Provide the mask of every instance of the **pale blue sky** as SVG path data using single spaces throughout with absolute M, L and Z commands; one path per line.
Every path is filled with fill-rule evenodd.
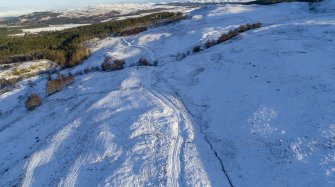
M 167 2 L 172 0 L 0 0 L 0 17 L 20 15 L 34 11 L 54 10 L 58 10 L 70 8 L 74 8 L 83 7 L 96 4 L 109 3 L 139 3 L 144 2 L 142 3 L 155 2 L 163 2 L 161 1 Z

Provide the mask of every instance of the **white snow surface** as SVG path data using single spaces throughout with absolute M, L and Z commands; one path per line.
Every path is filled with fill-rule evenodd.
M 47 27 L 34 28 L 28 29 L 22 29 L 24 35 L 25 33 L 36 34 L 42 32 L 59 31 L 72 28 L 76 27 L 85 26 L 89 24 L 64 24 L 62 25 L 51 25 Z
M 116 4 L 103 4 L 93 5 L 85 8 L 69 9 L 59 12 L 61 13 L 60 17 L 85 17 L 96 16 L 105 14 L 109 13 L 113 11 L 119 12 L 118 16 L 135 13 L 139 11 L 146 11 L 156 9 L 160 9 L 169 10 L 175 12 L 189 12 L 190 8 L 189 8 L 182 6 L 177 6 L 166 4 L 144 3 L 120 3 Z
M 286 3 L 268 6 L 217 5 L 204 7 L 190 13 L 188 19 L 124 38 L 112 37 L 100 40 L 93 50 L 92 56 L 81 65 L 63 72 L 75 72 L 91 66 L 99 66 L 107 55 L 125 59 L 128 65 L 125 69 L 113 72 L 96 72 L 78 76 L 73 84 L 52 96 L 46 97 L 45 90 L 46 78 L 34 77 L 35 87 L 27 87 L 27 81 L 21 82 L 19 88 L 0 96 L 0 186 L 212 186 L 241 186 L 335 186 L 335 85 L 335 37 L 334 4 L 327 1 L 319 6 L 312 7 L 306 3 Z M 176 62 L 175 54 L 189 50 L 194 46 L 242 24 L 262 21 L 263 28 L 246 32 L 231 40 Z M 39 93 L 43 98 L 43 105 L 33 111 L 26 111 L 23 103 L 30 93 Z M 132 67 L 141 56 L 160 62 L 157 67 Z
M 253 0 L 184 0 L 184 2 L 199 3 L 237 3 L 246 2 L 255 1 Z
M 8 79 L 18 78 L 21 76 L 27 76 L 32 75 L 34 76 L 39 73 L 42 72 L 55 68 L 57 68 L 58 65 L 55 63 L 51 61 L 47 60 L 40 60 L 36 61 L 30 61 L 22 63 L 12 64 L 7 64 L 8 67 L 8 65 L 12 66 L 7 69 L 1 67 L 3 66 L 0 66 L 0 75 L 1 79 L 5 79 L 10 80 Z

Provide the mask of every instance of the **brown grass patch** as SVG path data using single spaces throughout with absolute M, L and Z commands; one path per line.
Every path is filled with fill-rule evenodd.
M 61 76 L 54 80 L 51 80 L 47 82 L 47 94 L 50 95 L 55 93 L 61 90 L 66 86 L 74 82 L 74 76 L 65 76 L 61 75 Z
M 25 106 L 27 110 L 32 110 L 36 108 L 42 104 L 42 101 L 39 95 L 35 94 L 33 94 L 28 97 L 26 103 L 25 101 Z

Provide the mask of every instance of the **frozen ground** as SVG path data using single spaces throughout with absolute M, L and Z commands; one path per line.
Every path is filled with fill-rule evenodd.
M 22 29 L 24 35 L 26 33 L 32 34 L 36 34 L 42 32 L 58 31 L 67 29 L 77 27 L 88 25 L 89 24 L 65 24 L 63 25 L 51 25 L 47 27 L 36 28 L 26 29 Z
M 1 65 L 0 68 L 0 80 L 4 80 L 17 79 L 20 77 L 30 77 L 38 75 L 38 74 L 46 71 L 49 70 L 57 68 L 57 64 L 51 61 L 47 60 L 39 60 L 37 61 L 30 61 L 22 63 L 14 64 Z
M 118 12 L 120 16 L 128 14 L 132 14 L 135 13 L 139 11 L 145 11 L 158 9 L 174 11 L 187 12 L 189 11 L 189 8 L 181 6 L 175 6 L 167 4 L 158 5 L 154 3 L 123 3 L 119 4 L 102 4 L 98 5 L 90 6 L 86 8 L 76 9 L 70 9 L 63 11 L 59 12 L 61 13 L 60 17 L 85 17 L 96 16 L 109 13 L 112 12 Z
M 335 38 L 334 3 L 327 1 L 322 5 L 313 7 L 304 3 L 289 3 L 270 6 L 242 6 L 234 5 L 205 7 L 190 13 L 190 18 L 175 24 L 149 30 L 138 35 L 124 38 L 108 38 L 101 41 L 93 49 L 94 53 L 85 63 L 67 71 L 76 71 L 101 64 L 107 55 L 126 59 L 128 68 L 115 72 L 96 72 L 77 77 L 75 83 L 60 92 L 49 97 L 45 96 L 45 79 L 36 77 L 32 80 L 37 84 L 33 88 L 26 86 L 27 82 L 22 82 L 19 88 L 0 96 L 0 186 L 186 186 L 324 186 L 335 186 L 335 89 L 334 85 L 335 73 Z M 175 61 L 175 54 L 188 50 L 209 38 L 215 38 L 224 32 L 241 24 L 259 22 L 264 24 L 263 28 L 247 32 L 232 40 L 188 57 L 180 61 Z M 24 108 L 24 101 L 28 94 L 34 92 L 43 96 L 43 105 L 35 110 L 28 113 Z M 160 62 L 158 67 L 129 67 L 141 56 Z
M 58 22 L 63 22 L 69 19 L 71 20 L 80 19 L 88 19 L 92 21 L 88 22 L 86 20 L 85 24 L 70 24 L 48 25 L 48 23 L 45 27 L 31 28 L 23 28 L 22 31 L 23 33 L 9 35 L 12 36 L 23 36 L 26 34 L 36 34 L 42 32 L 54 31 L 58 31 L 81 26 L 87 25 L 88 23 L 101 22 L 105 22 L 113 20 L 119 20 L 128 18 L 148 15 L 153 13 L 164 12 L 181 12 L 185 14 L 189 13 L 197 7 L 193 6 L 177 6 L 169 4 L 141 3 L 143 4 L 135 3 L 122 3 L 118 4 L 103 4 L 95 5 L 83 8 L 76 8 L 57 11 L 56 10 L 48 11 L 50 12 L 59 14 L 57 17 L 48 15 L 34 17 L 32 18 L 27 18 L 33 15 L 27 15 L 24 17 L 19 18 L 18 24 L 20 25 L 28 21 L 31 22 L 36 22 L 59 18 Z M 0 25 L 0 27 L 10 27 L 12 26 Z M 0 12 L 0 19 L 3 16 Z

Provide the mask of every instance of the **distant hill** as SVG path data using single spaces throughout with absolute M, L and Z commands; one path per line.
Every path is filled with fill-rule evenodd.
M 107 21 L 126 17 L 152 13 L 164 11 L 181 11 L 185 8 L 167 4 L 158 4 L 149 3 L 145 4 L 107 4 L 90 6 L 85 8 L 73 9 L 69 9 L 61 11 L 50 11 L 36 12 L 28 14 L 15 17 L 4 18 L 0 19 L 0 25 L 15 26 L 32 27 L 36 27 L 52 25 L 69 24 L 88 24 Z

